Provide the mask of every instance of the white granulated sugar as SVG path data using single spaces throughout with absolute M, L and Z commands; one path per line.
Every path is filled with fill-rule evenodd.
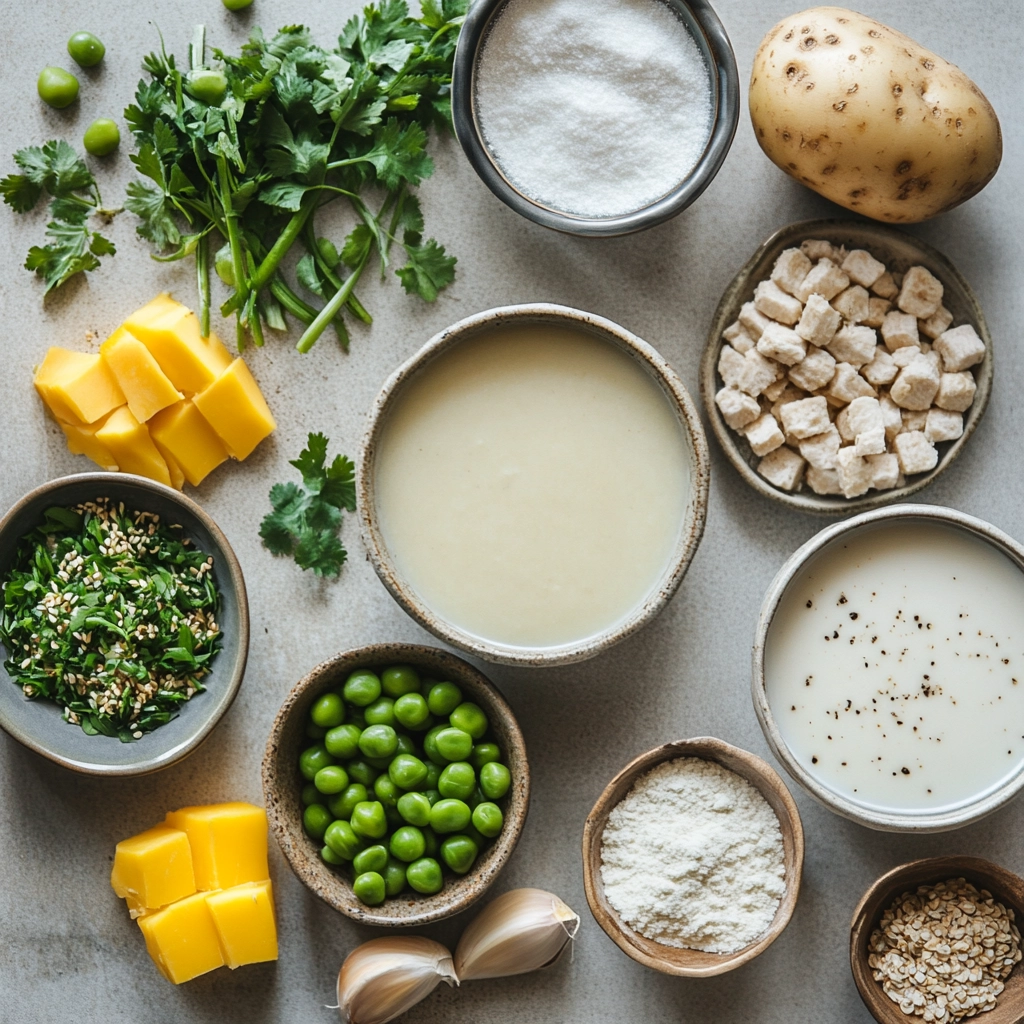
M 559 210 L 584 216 L 605 217 L 636 211 L 671 191 L 698 164 L 711 131 L 712 109 L 710 77 L 701 52 L 681 19 L 661 0 L 510 0 L 487 37 L 478 62 L 475 99 L 478 118 L 488 148 L 508 179 L 527 195 Z
M 682 758 L 663 763 L 641 778 L 610 814 L 603 835 L 601 874 L 606 897 L 624 921 L 642 935 L 668 946 L 724 953 L 739 950 L 766 932 L 785 891 L 783 842 L 777 816 L 759 792 L 745 779 L 713 762 L 695 758 Z

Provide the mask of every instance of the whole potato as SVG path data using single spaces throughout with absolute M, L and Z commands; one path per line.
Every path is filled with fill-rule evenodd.
M 757 140 L 768 157 L 787 173 L 832 201 L 870 217 L 887 222 L 918 222 L 955 207 L 980 191 L 996 173 L 1003 151 L 998 117 L 982 92 L 961 70 L 899 32 L 861 14 L 839 7 L 818 7 L 798 13 L 777 24 L 764 38 L 754 59 L 749 92 L 750 113 Z

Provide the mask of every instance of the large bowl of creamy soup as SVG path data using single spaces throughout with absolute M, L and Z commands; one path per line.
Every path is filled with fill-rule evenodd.
M 776 756 L 798 783 L 833 811 L 869 827 L 893 832 L 939 832 L 974 822 L 1002 806 L 1024 787 L 1024 546 L 987 523 L 949 508 L 905 504 L 859 515 L 820 532 L 796 552 L 779 571 L 762 604 L 753 653 L 753 700 L 763 731 Z
M 678 376 L 651 346 L 609 320 L 561 306 L 538 304 L 497 308 L 462 320 L 433 338 L 389 378 L 371 409 L 358 476 L 362 535 L 373 565 L 388 590 L 407 612 L 440 639 L 489 661 L 536 666 L 582 661 L 630 635 L 658 614 L 677 589 L 704 532 L 710 461 L 696 408 Z

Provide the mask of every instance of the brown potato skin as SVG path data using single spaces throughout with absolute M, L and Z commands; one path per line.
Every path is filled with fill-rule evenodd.
M 755 135 L 766 155 L 786 173 L 836 203 L 871 218 L 892 223 L 917 223 L 955 207 L 978 193 L 996 173 L 1003 153 L 999 118 L 979 88 L 960 69 L 895 30 L 861 14 L 839 7 L 818 7 L 787 17 L 766 34 L 754 59 L 749 90 L 749 108 Z

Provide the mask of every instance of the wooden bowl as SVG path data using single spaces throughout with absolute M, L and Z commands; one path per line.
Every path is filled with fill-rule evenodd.
M 269 825 L 293 871 L 306 886 L 336 910 L 363 924 L 385 927 L 409 927 L 443 919 L 465 910 L 482 896 L 509 859 L 519 839 L 529 807 L 530 779 L 524 740 L 512 710 L 494 685 L 472 665 L 443 650 L 406 643 L 383 643 L 349 650 L 317 666 L 292 688 L 275 718 L 263 758 L 262 780 Z M 353 670 L 365 667 L 380 668 L 399 663 L 411 664 L 432 678 L 456 683 L 467 699 L 478 704 L 486 714 L 513 780 L 506 799 L 504 827 L 494 843 L 484 851 L 468 874 L 459 878 L 446 873 L 444 887 L 439 893 L 427 896 L 408 891 L 375 907 L 366 906 L 355 897 L 348 876 L 326 864 L 319 856 L 320 845 L 305 833 L 302 822 L 301 789 L 305 783 L 298 771 L 298 755 L 311 742 L 304 732 L 310 707 L 321 694 L 340 687 Z
M 878 925 L 884 911 L 899 897 L 923 884 L 931 884 L 962 877 L 980 889 L 986 889 L 1001 903 L 1014 912 L 1018 928 L 1024 920 L 1024 879 L 1001 867 L 982 859 L 966 856 L 943 856 L 914 861 L 895 868 L 878 878 L 865 893 L 854 912 L 850 938 L 850 963 L 856 986 L 867 1008 L 879 1024 L 908 1024 L 921 1018 L 906 1015 L 884 992 L 868 965 L 868 943 L 872 932 Z M 998 998 L 995 1008 L 976 1017 L 988 1024 L 1020 1024 L 1024 1019 L 1024 971 L 1018 963 L 1006 980 L 1004 990 Z
M 611 939 L 627 954 L 638 962 L 663 973 L 688 977 L 707 977 L 728 972 L 757 957 L 782 933 L 791 918 L 799 893 L 804 851 L 803 830 L 797 807 L 783 781 L 770 765 L 758 757 L 716 738 L 700 737 L 664 744 L 637 757 L 618 773 L 603 791 L 587 818 L 583 835 L 584 887 L 592 914 Z M 622 920 L 606 898 L 601 875 L 601 854 L 603 833 L 611 810 L 619 803 L 638 779 L 663 762 L 682 757 L 695 757 L 715 762 L 743 777 L 757 789 L 776 813 L 783 838 L 785 865 L 785 892 L 769 928 L 758 939 L 737 951 L 725 954 L 671 947 L 640 935 Z

